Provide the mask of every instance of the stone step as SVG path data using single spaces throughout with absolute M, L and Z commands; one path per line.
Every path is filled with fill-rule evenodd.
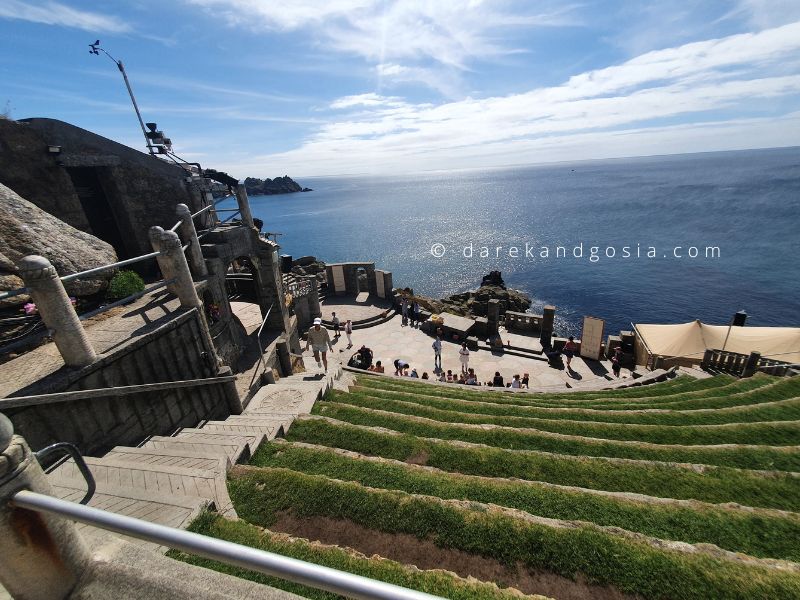
M 221 433 L 195 428 L 183 428 L 173 437 L 177 440 L 184 440 L 199 443 L 235 443 L 244 445 L 243 452 L 238 458 L 236 462 L 245 462 L 249 459 L 253 452 L 262 442 L 264 438 L 264 434 L 243 434 Z
M 147 494 L 171 496 L 186 496 L 206 498 L 214 503 L 220 513 L 229 514 L 234 510 L 227 491 L 226 478 L 227 470 L 224 462 L 218 461 L 215 469 L 210 470 L 162 464 L 156 465 L 147 463 L 105 458 L 84 457 L 97 483 L 112 486 L 119 489 L 135 489 Z M 47 475 L 52 484 L 58 485 L 70 480 L 81 483 L 85 480 L 73 460 L 68 460 Z
M 231 463 L 230 459 L 216 448 L 209 451 L 190 451 L 172 448 L 142 448 L 122 446 L 116 446 L 103 457 L 118 460 L 137 461 L 154 464 L 167 464 L 190 468 L 197 468 L 209 470 L 217 470 L 224 469 L 220 472 L 226 472 L 230 469 Z
M 215 508 L 213 501 L 199 496 L 177 496 L 143 491 L 139 489 L 114 486 L 104 483 L 98 483 L 95 494 L 89 502 L 88 506 L 174 528 L 185 529 L 203 510 Z M 50 482 L 55 497 L 74 502 L 80 502 L 86 491 L 86 483 L 81 479 L 66 479 Z M 76 526 L 82 534 L 93 537 L 107 537 L 112 534 L 104 530 L 76 522 Z M 151 550 L 164 552 L 166 548 L 142 541 L 125 538 Z
M 309 413 L 318 399 L 323 396 L 321 389 L 325 386 L 316 381 L 315 383 L 272 384 L 264 386 L 254 395 L 243 414 L 264 413 L 279 415 L 292 415 Z
M 233 465 L 241 460 L 246 461 L 250 455 L 248 446 L 246 442 L 239 443 L 227 441 L 227 442 L 207 440 L 190 440 L 186 438 L 182 438 L 161 436 L 153 436 L 146 443 L 141 446 L 145 448 L 185 450 L 186 451 L 211 453 L 216 452 L 228 458 Z
M 285 437 L 283 422 L 261 420 L 260 422 L 245 422 L 236 420 L 230 421 L 225 421 L 210 421 L 203 425 L 202 429 L 216 432 L 225 433 L 243 434 L 247 435 L 252 434 L 262 434 L 266 440 L 271 440 L 277 437 Z M 251 452 L 255 451 L 251 447 Z

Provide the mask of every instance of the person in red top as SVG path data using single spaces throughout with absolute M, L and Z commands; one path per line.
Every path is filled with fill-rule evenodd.
M 571 370 L 570 366 L 572 357 L 576 354 L 578 349 L 577 344 L 575 344 L 573 336 L 570 336 L 567 343 L 564 345 L 563 352 L 566 357 L 566 365 L 567 369 Z

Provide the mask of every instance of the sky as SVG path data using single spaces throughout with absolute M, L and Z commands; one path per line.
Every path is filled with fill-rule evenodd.
M 0 0 L 0 110 L 13 118 L 44 117 L 61 119 L 144 151 L 144 141 L 119 71 L 108 57 L 89 54 L 87 45 L 99 38 L 104 49 L 124 64 L 145 121 L 155 121 L 173 141 L 175 153 L 187 160 L 243 177 L 409 174 L 425 171 L 486 168 L 557 161 L 800 145 L 800 0 L 513 1 L 445 0 L 142 0 L 98 2 L 57 0 Z

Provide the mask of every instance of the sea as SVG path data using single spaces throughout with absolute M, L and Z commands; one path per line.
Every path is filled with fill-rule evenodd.
M 311 177 L 299 179 L 299 184 L 313 188 L 313 192 L 250 197 L 252 214 L 264 221 L 264 231 L 279 233 L 280 253 L 297 257 L 311 255 L 327 262 L 366 261 L 392 272 L 394 285 L 436 298 L 476 288 L 488 272 L 498 270 L 508 286 L 527 293 L 533 301 L 531 312 L 538 313 L 546 303 L 556 306 L 556 332 L 561 335 L 580 335 L 584 315 L 604 319 L 606 335 L 630 329 L 632 323 L 681 323 L 697 319 L 710 324 L 728 324 L 736 311 L 746 310 L 749 325 L 800 326 L 800 148 L 790 148 L 691 154 L 388 176 Z

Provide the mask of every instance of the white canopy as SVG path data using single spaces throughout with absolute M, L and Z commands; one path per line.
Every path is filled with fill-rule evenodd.
M 754 351 L 760 352 L 763 357 L 793 363 L 800 363 L 800 328 L 786 327 L 732 327 L 726 344 L 725 339 L 729 329 L 727 325 L 708 325 L 697 321 L 681 324 L 635 324 L 636 330 L 651 354 L 667 357 L 687 357 L 701 359 L 706 349 L 714 349 L 721 350 L 724 343 L 726 351 L 748 354 Z

